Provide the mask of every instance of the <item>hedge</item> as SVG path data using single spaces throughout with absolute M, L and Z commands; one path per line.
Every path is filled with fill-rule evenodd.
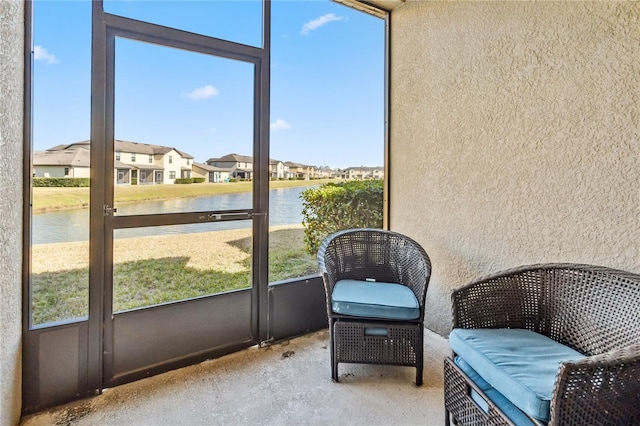
M 90 178 L 70 178 L 62 177 L 64 178 L 48 177 L 33 177 L 32 182 L 33 187 L 90 187 Z
M 203 183 L 206 179 L 202 177 L 197 177 L 199 178 L 176 178 L 174 182 L 176 184 L 184 184 L 199 183 Z
M 383 180 L 368 180 L 366 181 L 351 181 L 335 183 L 331 182 L 323 184 L 318 187 L 310 188 L 303 191 L 300 197 L 303 201 L 303 212 L 304 240 L 307 251 L 311 254 L 316 254 L 319 246 L 325 237 L 340 230 L 354 228 L 382 228 L 383 222 Z

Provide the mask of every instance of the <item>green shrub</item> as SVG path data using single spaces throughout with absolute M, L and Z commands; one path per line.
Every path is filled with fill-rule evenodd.
M 195 177 L 197 178 L 192 178 L 194 184 L 195 183 L 203 183 L 205 182 L 205 178 L 203 177 Z
M 189 184 L 193 183 L 193 180 L 190 178 L 176 178 L 174 182 L 176 184 Z
M 367 181 L 353 181 L 333 183 L 326 183 L 317 187 L 307 189 L 300 194 L 303 201 L 303 210 L 304 240 L 307 251 L 311 254 L 316 254 L 319 246 L 325 237 L 340 230 L 354 228 L 382 228 L 383 220 L 383 180 L 369 180 Z
M 34 177 L 32 180 L 33 187 L 90 187 L 90 178 L 70 178 L 62 177 L 64 178 L 40 177 Z
M 229 182 L 234 183 L 240 181 L 236 178 L 231 178 L 230 177 Z

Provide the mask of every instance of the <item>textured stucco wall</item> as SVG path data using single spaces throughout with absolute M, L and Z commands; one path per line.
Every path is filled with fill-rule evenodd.
M 24 23 L 23 2 L 17 0 L 5 1 L 0 1 L 0 425 L 13 425 L 18 423 L 21 409 L 21 292 L 22 258 L 22 162 L 23 118 L 23 45 Z
M 640 2 L 433 2 L 410 0 L 392 13 L 391 118 L 390 170 L 391 174 L 391 229 L 413 235 L 430 254 L 434 270 L 428 294 L 426 326 L 444 335 L 450 331 L 450 291 L 484 274 L 519 265 L 542 262 L 583 262 L 640 272 Z

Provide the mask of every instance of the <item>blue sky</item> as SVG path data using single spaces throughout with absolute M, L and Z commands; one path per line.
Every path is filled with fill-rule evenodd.
M 329 167 L 378 166 L 383 165 L 383 71 L 384 21 L 327 0 L 301 1 L 276 1 L 272 3 L 271 129 L 271 158 Z M 246 155 L 252 155 L 253 68 L 251 64 L 122 39 L 116 39 L 115 132 L 118 139 L 176 147 L 192 155 L 200 162 L 233 152 Z M 34 149 L 41 150 L 57 145 L 88 139 L 90 96 L 90 1 L 35 1 L 34 47 Z M 260 46 L 261 3 L 250 0 L 236 1 L 141 1 L 107 1 L 104 8 L 109 12 L 255 46 Z

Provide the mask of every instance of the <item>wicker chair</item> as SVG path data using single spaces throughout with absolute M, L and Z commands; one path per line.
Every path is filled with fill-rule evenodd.
M 331 371 L 333 380 L 338 382 L 338 363 L 357 363 L 407 366 L 416 367 L 416 386 L 422 385 L 423 359 L 423 335 L 424 303 L 431 272 L 430 259 L 422 247 L 412 239 L 398 233 L 377 229 L 351 229 L 338 232 L 326 238 L 319 248 L 318 261 L 325 287 L 331 346 Z M 398 320 L 369 316 L 353 316 L 334 312 L 332 296 L 336 285 L 340 280 L 374 280 L 382 284 L 393 283 L 401 284 L 410 289 L 418 303 L 419 314 L 416 319 Z
M 478 280 L 452 293 L 453 327 L 467 329 L 490 328 L 518 328 L 534 331 L 572 348 L 586 356 L 583 360 L 562 363 L 557 374 L 550 402 L 550 425 L 640 425 L 640 275 L 603 267 L 569 264 L 543 264 L 522 267 L 498 273 Z M 470 396 L 471 391 L 483 393 L 452 360 L 447 357 L 444 368 L 445 381 L 444 391 L 447 426 L 451 415 L 457 425 L 509 425 L 513 422 L 489 399 L 487 411 L 479 409 Z

